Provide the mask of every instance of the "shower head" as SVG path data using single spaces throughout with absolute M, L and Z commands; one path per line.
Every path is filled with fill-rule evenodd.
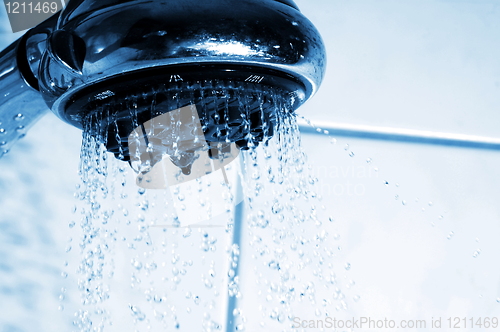
M 40 59 L 30 64 L 31 68 L 38 65 L 38 70 L 26 71 L 22 75 L 31 86 L 38 88 L 48 106 L 59 118 L 76 127 L 83 128 L 86 119 L 92 118 L 99 122 L 100 134 L 107 137 L 106 148 L 120 159 L 131 160 L 131 155 L 127 142 L 131 133 L 137 128 L 158 116 L 191 105 L 195 105 L 206 142 L 235 143 L 241 148 L 248 148 L 250 139 L 255 146 L 272 135 L 276 121 L 275 110 L 279 103 L 286 103 L 289 110 L 295 110 L 316 92 L 323 78 L 326 62 L 324 45 L 318 32 L 309 20 L 303 16 L 292 0 L 220 0 L 208 1 L 192 0 L 174 1 L 128 0 L 71 0 L 59 16 L 46 41 L 46 49 Z

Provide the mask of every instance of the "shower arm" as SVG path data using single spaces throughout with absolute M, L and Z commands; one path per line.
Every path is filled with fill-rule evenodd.
M 37 68 L 45 48 L 45 42 L 50 35 L 56 25 L 59 14 L 58 12 L 43 23 L 30 30 L 0 53 L 0 92 L 1 96 L 0 103 L 0 157 L 8 153 L 11 147 L 16 141 L 25 136 L 28 129 L 49 110 L 39 90 L 37 77 Z

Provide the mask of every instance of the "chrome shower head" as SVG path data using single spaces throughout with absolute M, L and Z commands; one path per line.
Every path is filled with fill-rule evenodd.
M 106 134 L 108 150 L 124 161 L 130 159 L 127 141 L 134 129 L 162 114 L 195 104 L 206 142 L 236 142 L 240 148 L 246 148 L 250 138 L 256 145 L 272 135 L 276 120 L 275 111 L 278 102 L 285 101 L 290 110 L 295 110 L 316 92 L 324 75 L 326 58 L 323 42 L 318 32 L 309 20 L 303 16 L 292 0 L 217 0 L 211 1 L 189 0 L 179 1 L 123 0 L 71 0 L 60 15 L 47 40 L 45 51 L 40 59 L 31 63 L 31 68 L 38 64 L 38 72 L 24 74 L 26 80 L 37 86 L 47 104 L 58 117 L 79 129 L 90 115 L 102 123 L 101 134 Z

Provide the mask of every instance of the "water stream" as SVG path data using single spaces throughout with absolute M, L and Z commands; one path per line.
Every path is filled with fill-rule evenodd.
M 274 102 L 276 109 L 276 126 L 273 138 L 240 153 L 236 159 L 221 170 L 185 183 L 159 190 L 138 188 L 136 174 L 128 164 L 113 157 L 105 148 L 107 130 L 102 130 L 100 117 L 89 116 L 84 129 L 80 168 L 81 182 L 75 195 L 79 202 L 75 212 L 79 226 L 70 223 L 75 241 L 66 249 L 78 266 L 69 265 L 65 273 L 76 274 L 81 307 L 75 314 L 74 325 L 76 331 L 244 331 L 267 330 L 291 331 L 296 315 L 318 317 L 326 315 L 325 307 L 346 310 L 349 305 L 335 272 L 345 268 L 337 258 L 341 253 L 324 226 L 334 220 L 326 215 L 324 203 L 316 191 L 317 180 L 311 175 L 306 156 L 302 150 L 296 118 L 287 108 L 287 103 L 271 93 L 271 98 L 258 94 L 261 102 Z

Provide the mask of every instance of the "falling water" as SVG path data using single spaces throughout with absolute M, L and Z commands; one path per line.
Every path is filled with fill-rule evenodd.
M 78 208 L 74 211 L 81 227 L 70 226 L 79 240 L 78 245 L 68 250 L 78 264 L 68 264 L 67 273 L 76 273 L 81 307 L 75 315 L 74 324 L 77 331 L 128 331 L 165 330 L 210 331 L 292 330 L 293 318 L 300 314 L 305 317 L 325 317 L 333 307 L 337 311 L 346 310 L 348 305 L 335 272 L 345 267 L 337 259 L 341 249 L 329 241 L 339 235 L 328 234 L 325 226 L 334 219 L 324 215 L 326 209 L 320 197 L 315 191 L 317 180 L 310 175 L 306 156 L 302 150 L 295 116 L 290 112 L 287 100 L 275 91 L 256 91 L 253 98 L 262 104 L 271 103 L 276 110 L 276 128 L 272 139 L 262 138 L 262 131 L 248 133 L 248 150 L 242 150 L 239 159 L 225 167 L 226 175 L 203 176 L 184 185 L 161 190 L 144 189 L 137 186 L 134 172 L 127 163 L 114 158 L 104 147 L 110 131 L 103 129 L 103 118 L 92 113 L 85 120 L 80 168 L 81 182 L 77 189 Z M 243 113 L 247 104 L 241 101 L 240 106 Z M 224 115 L 229 113 L 227 100 Z M 214 187 L 220 196 L 213 197 Z M 224 100 L 220 92 L 217 97 Z
M 334 271 L 340 270 L 335 264 L 340 248 L 334 246 L 334 235 L 327 232 L 326 227 L 334 218 L 324 216 L 325 207 L 320 196 L 316 193 L 318 180 L 310 175 L 306 156 L 302 150 L 298 128 L 295 116 L 282 111 L 279 115 L 278 137 L 266 147 L 253 150 L 244 155 L 244 178 L 243 185 L 247 201 L 246 226 L 243 243 L 249 243 L 247 256 L 252 259 L 243 263 L 241 269 L 247 272 L 239 275 L 245 285 L 242 292 L 243 302 L 259 304 L 259 313 L 252 312 L 257 317 L 246 317 L 242 320 L 253 321 L 258 320 L 258 324 L 252 324 L 253 329 L 276 330 L 291 326 L 293 318 L 298 317 L 316 319 L 324 318 L 329 312 L 345 310 L 348 306 Z

